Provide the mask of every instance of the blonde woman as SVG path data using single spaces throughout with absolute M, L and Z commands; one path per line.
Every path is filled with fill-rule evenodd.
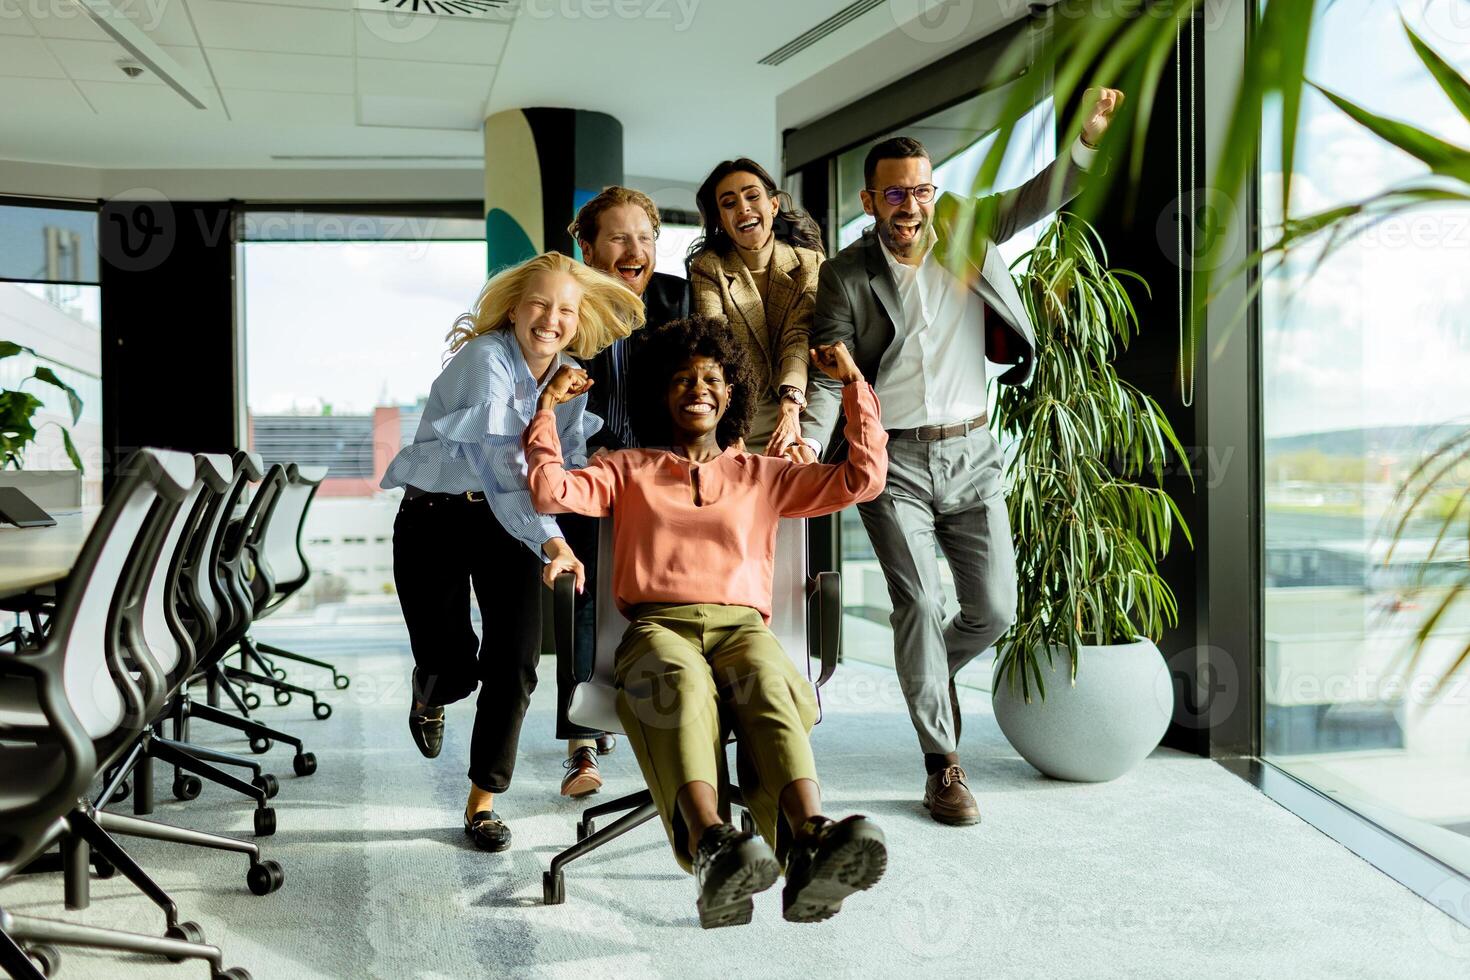
M 449 336 L 449 359 L 434 383 L 413 443 L 403 448 L 390 465 L 380 485 L 405 488 L 394 531 L 394 575 L 415 661 L 410 731 L 423 756 L 434 758 L 443 746 L 444 707 L 479 690 L 470 754 L 470 790 L 464 817 L 465 831 L 480 849 L 499 852 L 510 846 L 511 831 L 494 808 L 494 796 L 509 789 L 521 725 L 535 682 L 541 632 L 539 587 L 570 570 L 582 588 L 585 571 L 552 519 L 538 514 L 530 501 L 520 437 L 536 410 L 539 393 L 562 364 L 575 365 L 566 352 L 586 359 L 643 323 L 642 300 L 624 285 L 557 252 L 548 252 L 490 278 L 470 311 L 459 318 Z M 575 466 L 586 464 L 586 437 L 600 429 L 601 420 L 586 412 L 586 382 L 556 412 L 557 430 Z M 482 636 L 477 639 L 469 619 L 471 582 L 481 611 Z
M 820 227 L 805 211 L 795 208 L 764 168 L 746 157 L 722 162 L 711 171 L 695 195 L 702 222 L 702 233 L 689 252 L 689 275 L 695 315 L 724 317 L 753 360 L 756 372 L 755 416 L 746 445 L 751 452 L 774 456 L 787 455 L 800 462 L 815 461 L 815 456 L 802 439 L 800 420 L 808 385 L 808 352 L 819 270 L 824 258 Z

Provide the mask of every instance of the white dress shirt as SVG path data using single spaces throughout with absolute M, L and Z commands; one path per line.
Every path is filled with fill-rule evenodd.
M 879 239 L 893 279 L 902 311 L 902 319 L 894 323 L 895 337 L 881 358 L 875 387 L 882 409 L 882 423 L 886 430 L 965 421 L 986 412 L 987 406 L 983 299 L 936 260 L 931 243 L 918 266 L 901 263 Z M 1074 163 L 1084 171 L 1092 165 L 1097 152 L 1076 141 L 1070 151 Z

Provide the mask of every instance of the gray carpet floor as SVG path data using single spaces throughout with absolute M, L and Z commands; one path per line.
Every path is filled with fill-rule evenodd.
M 659 828 L 650 824 L 569 867 L 564 906 L 541 905 L 541 875 L 553 854 L 573 841 L 578 805 L 557 796 L 564 750 L 552 737 L 554 676 L 546 668 L 526 724 L 515 786 L 496 803 L 517 835 L 512 851 L 490 856 L 468 846 L 461 829 L 471 703 L 450 707 L 445 752 L 434 762 L 421 759 L 406 733 L 408 653 L 401 626 L 333 627 L 329 638 L 261 629 L 258 634 L 335 658 L 353 676 L 350 690 L 328 694 L 336 711 L 329 721 L 311 719 L 308 703 L 261 709 L 262 719 L 303 734 L 321 762 L 317 775 L 296 779 L 282 747 L 267 755 L 281 779 L 278 834 L 260 842 L 289 876 L 283 890 L 261 899 L 246 892 L 240 857 L 136 839 L 124 842 L 224 951 L 226 964 L 247 967 L 256 978 L 353 977 L 862 977 L 917 976 L 1056 977 L 1266 977 L 1463 978 L 1470 975 L 1470 932 L 1212 762 L 1162 749 L 1112 784 L 1076 785 L 1045 780 L 1018 758 L 995 727 L 984 692 L 966 691 L 964 758 L 985 816 L 979 827 L 946 829 L 929 820 L 919 803 L 923 783 L 916 744 L 893 673 L 863 664 L 845 664 L 823 695 L 825 718 L 813 737 L 830 813 L 865 812 L 880 821 L 888 836 L 891 863 L 885 879 L 824 925 L 792 925 L 781 920 L 778 888 L 758 897 L 754 924 L 704 933 L 695 924 L 693 883 L 673 862 Z M 93 907 L 79 914 L 61 910 L 59 876 L 31 876 L 0 887 L 0 903 L 16 911 L 141 930 L 160 928 L 160 916 L 119 877 L 93 882 Z M 204 964 L 63 949 L 61 978 L 205 977 Z M 160 771 L 158 819 L 247 836 L 250 810 L 217 786 L 187 805 L 173 800 Z M 604 799 L 642 787 L 631 752 L 624 743 L 604 761 Z M 233 749 L 241 743 L 200 723 L 199 741 Z

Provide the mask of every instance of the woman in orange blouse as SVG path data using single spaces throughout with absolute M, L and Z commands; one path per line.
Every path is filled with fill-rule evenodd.
M 802 463 L 737 450 L 755 409 L 750 357 L 721 319 L 697 316 L 658 328 L 646 340 L 638 361 L 632 422 L 644 447 L 595 457 L 584 470 L 565 470 L 552 408 L 586 390 L 586 376 L 568 367 L 551 380 L 525 435 L 532 502 L 543 512 L 614 516 L 614 588 L 617 604 L 631 622 L 616 656 L 619 714 L 681 866 L 696 876 L 700 922 L 705 928 L 749 922 L 752 894 L 771 886 L 784 866 L 783 910 L 790 921 L 818 921 L 836 913 L 847 894 L 873 886 L 887 865 L 884 837 L 874 822 L 859 815 L 835 822 L 821 815 L 817 778 L 808 735 L 817 713 L 813 692 L 768 628 L 777 520 L 826 514 L 878 496 L 887 475 L 886 440 L 875 395 L 841 343 L 809 353 L 819 369 L 842 384 L 849 455 L 841 464 Z M 742 759 L 742 790 L 762 837 L 739 832 L 718 813 L 716 788 L 724 759 L 721 709 L 731 718 Z

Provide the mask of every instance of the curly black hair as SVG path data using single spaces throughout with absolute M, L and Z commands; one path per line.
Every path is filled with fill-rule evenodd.
M 629 413 L 634 432 L 641 445 L 651 447 L 668 446 L 672 440 L 672 425 L 668 405 L 669 384 L 673 374 L 694 357 L 705 356 L 719 364 L 730 387 L 727 408 L 717 427 L 716 436 L 719 445 L 723 448 L 746 436 L 750 430 L 756 409 L 755 370 L 745 346 L 737 340 L 724 317 L 693 316 L 637 332 L 629 388 Z

